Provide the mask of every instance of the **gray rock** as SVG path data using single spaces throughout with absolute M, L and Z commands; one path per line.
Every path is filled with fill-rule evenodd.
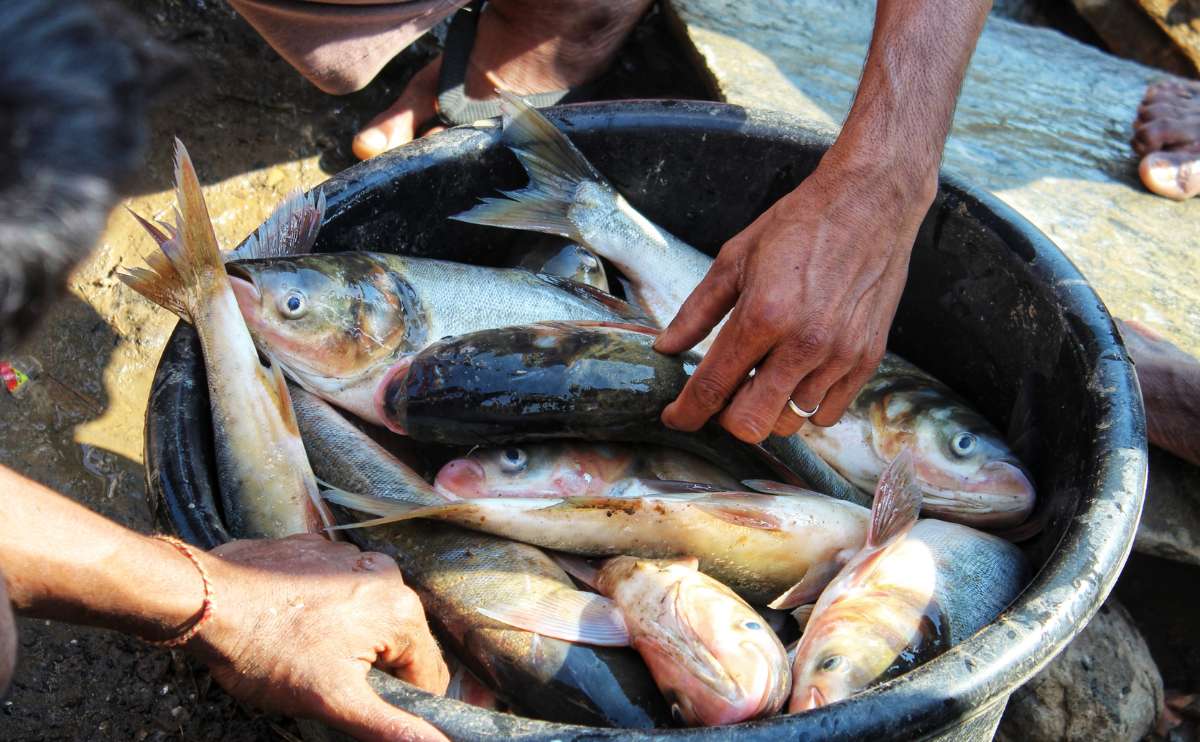
M 988 22 L 968 72 L 945 157 L 946 167 L 989 189 L 1041 229 L 1076 263 L 1115 314 L 1145 322 L 1194 355 L 1200 353 L 1200 296 L 1189 277 L 1200 275 L 1200 198 L 1179 204 L 1147 193 L 1135 173 L 1137 161 L 1129 147 L 1131 123 L 1147 83 L 1164 73 L 1098 51 L 1056 32 L 992 16 Z M 705 62 L 719 92 L 730 103 L 788 112 L 820 128 L 835 130 L 850 106 L 872 30 L 874 3 L 867 0 L 843 0 L 835 13 L 821 0 L 671 0 L 681 30 Z
M 1134 547 L 1137 552 L 1200 566 L 1200 468 L 1153 446 L 1150 450 L 1150 466 L 1146 497 Z
M 1139 740 L 1151 730 L 1163 700 L 1163 683 L 1146 644 L 1126 610 L 1110 598 L 1080 635 L 1055 659 L 1010 698 L 995 738 L 997 742 L 1094 742 L 1098 740 Z

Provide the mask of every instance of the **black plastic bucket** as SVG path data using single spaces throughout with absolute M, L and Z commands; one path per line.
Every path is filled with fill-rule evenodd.
M 1004 429 L 1012 420 L 1036 479 L 1045 531 L 1025 545 L 1037 573 L 1015 605 L 969 640 L 907 674 L 846 700 L 808 713 L 721 728 L 640 732 L 565 726 L 495 714 L 386 683 L 388 699 L 427 715 L 455 738 L 499 740 L 668 739 L 990 739 L 1008 696 L 1080 631 L 1110 591 L 1130 548 L 1140 512 L 1146 474 L 1144 419 L 1135 373 L 1103 304 L 1068 259 L 1038 231 L 994 197 L 944 174 L 939 195 L 921 229 L 889 347 L 946 381 Z M 548 112 L 635 206 L 664 227 L 710 253 L 814 169 L 828 142 L 783 116 L 710 103 L 647 101 L 568 106 Z M 329 207 L 318 250 L 367 249 L 484 263 L 495 262 L 521 233 L 465 225 L 444 218 L 472 206 L 478 196 L 523 183 L 524 175 L 494 128 L 458 128 L 349 169 L 323 184 Z M 165 350 L 153 387 L 146 428 L 146 467 L 154 504 L 165 521 L 185 539 L 207 549 L 228 538 L 213 517 L 213 455 L 204 372 L 194 333 L 180 326 Z

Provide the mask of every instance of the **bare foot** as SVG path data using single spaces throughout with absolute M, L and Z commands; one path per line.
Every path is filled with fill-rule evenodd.
M 1146 415 L 1147 433 L 1150 442 L 1200 467 L 1200 362 L 1157 334 L 1152 330 L 1134 321 L 1116 320 L 1128 350 L 1135 364 L 1142 392 Z
M 589 0 L 559 0 L 549 3 L 539 0 L 493 0 L 486 4 L 480 18 L 466 77 L 466 94 L 477 99 L 493 97 L 497 86 L 522 95 L 564 89 L 588 82 L 607 68 L 619 47 L 652 0 L 612 0 L 600 4 Z M 413 140 L 425 125 L 434 119 L 438 79 L 442 57 L 438 57 L 414 76 L 396 103 L 370 122 L 353 140 L 353 153 L 363 160 Z
M 1142 157 L 1139 172 L 1144 184 L 1152 192 L 1176 200 L 1184 200 L 1200 193 L 1200 82 L 1169 80 L 1150 85 L 1138 110 L 1138 116 L 1134 124 L 1133 149 Z

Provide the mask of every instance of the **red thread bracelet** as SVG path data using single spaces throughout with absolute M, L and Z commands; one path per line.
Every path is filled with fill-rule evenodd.
M 166 542 L 186 556 L 196 568 L 201 577 L 204 590 L 204 597 L 200 616 L 188 629 L 178 636 L 167 640 L 147 640 L 153 644 L 164 647 L 177 647 L 185 644 L 193 638 L 210 618 L 215 608 L 215 598 L 213 589 L 207 573 L 204 567 L 198 559 L 190 546 L 175 537 L 159 534 L 155 534 L 152 538 Z

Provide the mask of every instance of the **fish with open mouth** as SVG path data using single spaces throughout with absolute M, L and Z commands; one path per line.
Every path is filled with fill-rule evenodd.
M 1026 561 L 1018 548 L 1003 539 L 957 524 L 931 519 L 916 520 L 922 493 L 915 483 L 914 458 L 908 447 L 897 454 L 879 481 L 866 544 L 840 571 L 814 604 L 804 610 L 808 617 L 793 661 L 793 688 L 787 711 L 794 713 L 833 703 L 870 686 L 892 678 L 941 653 L 991 622 L 1020 592 L 1026 577 Z M 774 605 L 787 608 L 807 599 L 785 594 Z
M 395 557 L 408 585 L 418 593 L 429 619 L 443 642 L 485 683 L 522 712 L 553 721 L 646 729 L 669 722 L 669 711 L 640 658 L 629 650 L 575 645 L 513 629 L 480 613 L 478 609 L 496 605 L 513 595 L 536 597 L 573 587 L 569 577 L 549 556 L 534 547 L 442 523 L 399 523 L 384 529 L 354 532 L 354 540 L 363 548 Z M 294 393 L 297 419 L 317 474 L 331 484 L 372 493 L 391 502 L 430 506 L 446 502 L 431 486 L 323 400 L 298 388 Z
M 602 562 L 596 569 L 579 560 L 568 561 L 568 571 L 600 593 L 564 589 L 535 598 L 514 594 L 504 605 L 479 609 L 482 613 L 504 623 L 563 640 L 603 646 L 632 646 L 640 653 L 663 694 L 671 701 L 673 713 L 685 724 L 710 726 L 730 724 L 777 713 L 787 700 L 790 684 L 788 657 L 782 644 L 759 614 L 724 585 L 697 571 L 697 559 L 649 560 L 620 555 Z
M 972 525 L 1003 527 L 1018 525 L 1032 513 L 1036 491 L 1028 474 L 995 428 L 937 381 L 891 354 L 839 424 L 829 428 L 805 425 L 802 439 L 769 437 L 767 447 L 820 491 L 869 505 L 863 492 L 870 492 L 897 450 L 893 441 L 917 433 L 917 476 L 925 495 L 925 514 Z M 483 199 L 476 207 L 452 218 L 472 223 L 556 234 L 583 245 L 614 264 L 629 279 L 634 303 L 645 309 L 657 326 L 665 327 L 709 270 L 713 259 L 661 228 L 637 211 L 549 120 L 515 96 L 501 91 L 504 126 L 503 139 L 531 176 L 526 188 Z M 842 476 L 832 476 L 807 460 L 804 442 Z M 715 337 L 717 329 L 696 347 L 703 354 Z

